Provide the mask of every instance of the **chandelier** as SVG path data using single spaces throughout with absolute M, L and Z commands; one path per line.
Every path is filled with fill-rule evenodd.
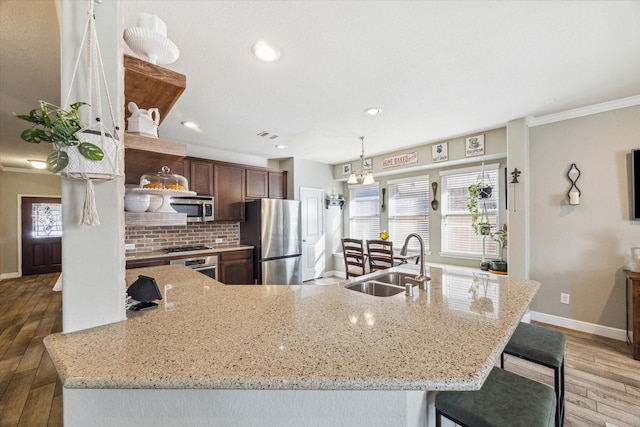
M 360 158 L 361 162 L 360 169 L 357 173 L 352 171 L 347 181 L 348 184 L 357 184 L 361 182 L 364 185 L 369 185 L 374 183 L 374 179 L 373 175 L 371 171 L 371 165 L 367 168 L 365 168 L 364 147 L 364 142 L 365 136 L 360 137 L 361 141 L 361 153 Z

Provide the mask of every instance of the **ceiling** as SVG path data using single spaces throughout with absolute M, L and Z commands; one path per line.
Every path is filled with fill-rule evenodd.
M 280 1 L 135 1 L 122 1 L 125 28 L 135 26 L 139 12 L 154 13 L 167 24 L 169 38 L 181 51 L 177 62 L 163 66 L 187 75 L 187 88 L 159 129 L 163 138 L 184 142 L 190 147 L 273 158 L 297 157 L 332 164 L 357 159 L 360 153 L 360 136 L 365 136 L 366 155 L 374 155 L 504 126 L 509 120 L 552 113 L 640 94 L 640 1 Z M 35 107 L 38 99 L 59 99 L 59 29 L 53 0 L 32 1 L 0 0 L 0 39 L 2 71 L 0 78 L 0 164 L 4 167 L 26 167 L 26 158 L 45 157 L 49 149 L 21 142 L 19 135 L 25 124 L 12 117 L 13 112 L 23 113 Z M 251 46 L 261 38 L 281 50 L 279 62 L 263 63 L 252 55 Z M 200 133 L 179 125 L 185 119 L 199 123 Z M 373 106 L 382 108 L 382 114 L 371 118 L 363 110 Z M 263 131 L 279 136 L 274 140 L 256 135 Z M 275 149 L 275 144 L 288 145 L 284 150 Z

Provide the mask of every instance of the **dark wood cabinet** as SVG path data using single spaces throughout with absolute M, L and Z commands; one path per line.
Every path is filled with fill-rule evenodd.
M 268 197 L 273 198 L 286 199 L 286 172 L 278 171 L 268 171 Z
M 268 198 L 286 199 L 286 171 L 274 171 L 263 169 L 258 169 L 246 168 L 246 191 L 245 195 L 247 199 Z
M 195 191 L 199 195 L 205 195 L 214 196 L 214 176 L 213 172 L 214 166 L 211 161 L 201 160 L 195 160 L 190 160 L 189 174 L 190 178 L 189 185 L 191 191 Z
M 267 198 L 269 195 L 268 172 L 264 170 L 252 169 L 247 168 L 246 171 L 246 198 Z
M 168 258 L 156 258 L 152 259 L 148 259 L 130 260 L 126 261 L 126 269 L 138 268 L 149 267 L 168 265 L 170 262 Z
M 214 213 L 215 221 L 244 221 L 245 168 L 230 164 L 214 163 Z
M 236 251 L 224 252 L 219 253 L 218 270 L 218 280 L 225 284 L 253 284 L 253 250 L 250 249 Z
M 181 175 L 185 177 L 189 183 L 190 189 L 191 190 L 190 166 L 190 159 L 184 159 L 173 163 L 169 165 L 171 173 Z

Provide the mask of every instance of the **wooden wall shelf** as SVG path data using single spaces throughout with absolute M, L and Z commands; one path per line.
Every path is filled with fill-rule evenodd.
M 163 165 L 170 166 L 174 163 L 183 159 L 187 153 L 186 144 L 158 138 L 154 138 L 128 133 L 124 133 L 125 159 L 125 183 L 130 184 L 137 184 L 143 174 L 160 171 Z
M 127 106 L 129 102 L 134 102 L 141 109 L 159 108 L 161 124 L 186 88 L 186 76 L 140 59 L 124 54 L 124 65 L 125 73 L 124 77 L 125 89 L 125 117 L 129 116 Z
M 187 213 L 176 213 L 142 212 L 125 212 L 125 223 L 127 227 L 132 226 L 182 226 L 187 225 Z

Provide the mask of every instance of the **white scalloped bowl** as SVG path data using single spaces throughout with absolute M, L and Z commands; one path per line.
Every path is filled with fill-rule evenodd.
M 148 56 L 148 62 L 155 64 L 170 64 L 176 61 L 179 56 L 179 50 L 173 42 L 161 34 L 142 27 L 129 27 L 124 30 L 124 39 L 128 46 L 137 54 Z

